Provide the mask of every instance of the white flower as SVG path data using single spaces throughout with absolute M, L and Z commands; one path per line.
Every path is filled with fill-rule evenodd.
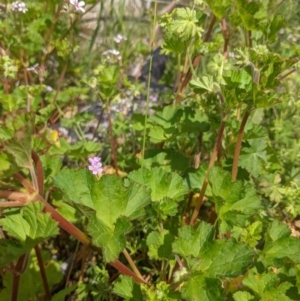
M 122 40 L 126 40 L 128 39 L 124 36 L 120 34 L 118 34 L 115 38 L 114 36 L 114 40 L 118 45 Z
M 103 52 L 103 56 L 104 54 L 109 61 L 111 59 L 110 55 L 114 55 L 112 56 L 117 57 L 118 60 L 121 60 L 121 56 L 119 51 L 115 49 L 109 49 L 111 50 L 107 50 Z
M 120 52 L 118 50 L 114 49 L 110 49 L 103 52 L 104 56 L 105 55 L 113 54 L 112 55 L 116 56 L 120 55 Z
M 16 1 L 12 3 L 12 9 L 13 11 L 17 11 L 25 13 L 29 10 L 26 8 L 26 4 L 23 2 Z
M 110 53 L 116 56 L 120 55 L 120 52 L 117 50 L 113 49 L 109 51 L 111 52 Z
M 85 2 L 83 1 L 74 0 L 70 0 L 70 4 L 73 5 L 76 11 L 80 11 L 84 13 L 85 12 L 84 5 L 85 7 Z

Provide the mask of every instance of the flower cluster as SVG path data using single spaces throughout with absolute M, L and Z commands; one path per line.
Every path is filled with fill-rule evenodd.
M 14 11 L 23 12 L 21 13 L 25 13 L 29 10 L 26 7 L 25 3 L 21 1 L 16 1 L 12 3 L 12 10 Z
M 115 49 L 109 49 L 111 50 L 107 50 L 103 52 L 103 55 L 105 55 L 107 60 L 111 60 L 112 56 L 111 58 L 111 55 L 119 60 L 121 60 L 121 56 L 119 51 Z
M 114 39 L 115 43 L 120 44 L 118 43 L 122 43 L 120 42 L 124 40 L 125 41 L 128 39 L 126 37 L 120 34 L 117 34 L 116 38 L 115 36 Z
M 93 157 L 88 159 L 90 163 L 89 167 L 88 167 L 91 172 L 95 175 L 98 175 L 102 173 L 103 171 L 101 160 L 99 157 Z

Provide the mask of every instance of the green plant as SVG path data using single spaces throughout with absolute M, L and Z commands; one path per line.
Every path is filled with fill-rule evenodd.
M 291 235 L 290 221 L 299 215 L 299 188 L 300 182 L 298 118 L 299 102 L 295 85 L 298 81 L 297 65 L 299 49 L 294 45 L 288 45 L 281 31 L 291 29 L 294 14 L 276 0 L 261 0 L 203 1 L 195 0 L 190 7 L 178 7 L 159 18 L 163 37 L 162 51 L 174 57 L 176 63 L 171 69 L 178 76 L 172 97 L 175 104 L 154 107 L 149 113 L 150 77 L 148 82 L 146 102 L 143 111 L 132 115 L 112 114 L 114 104 L 129 91 L 133 94 L 139 90 L 136 83 L 129 80 L 121 49 L 107 51 L 96 66 L 86 59 L 85 64 L 94 68 L 91 72 L 71 56 L 77 48 L 75 35 L 84 3 L 76 1 L 43 3 L 37 0 L 25 6 L 20 2 L 6 5 L 0 35 L 2 55 L 0 62 L 2 86 L 1 90 L 0 165 L 1 230 L 0 250 L 1 284 L 0 297 L 15 300 L 143 300 L 299 300 L 300 239 Z M 95 132 L 108 132 L 101 143 L 87 140 L 83 128 L 93 114 L 72 114 L 80 102 L 89 102 L 87 95 L 98 98 L 107 117 L 107 127 L 101 129 L 99 118 Z M 63 126 L 73 129 L 77 137 L 71 145 L 52 128 L 59 120 Z M 71 259 L 64 275 L 60 269 L 60 261 Z M 152 46 L 154 41 L 157 10 L 157 0 L 154 9 Z M 73 255 L 65 258 L 63 244 Z M 165 96 L 161 95 L 161 103 L 171 103 Z M 60 288 L 54 291 L 52 287 L 60 282 Z M 62 257 L 56 261 L 53 256 L 57 253 Z M 85 73 L 80 76 L 76 67 Z

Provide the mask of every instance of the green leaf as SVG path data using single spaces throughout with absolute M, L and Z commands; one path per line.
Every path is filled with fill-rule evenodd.
M 261 234 L 262 230 L 262 223 L 261 221 L 257 221 L 253 223 L 252 224 L 242 231 L 241 237 L 241 241 L 248 243 L 251 247 L 255 247 L 260 239 L 262 238 Z
M 250 141 L 249 140 L 250 146 L 251 147 L 243 147 L 240 156 L 239 165 L 244 168 L 256 178 L 260 175 L 263 168 L 263 164 L 267 162 L 267 153 L 266 149 L 267 147 L 267 143 L 265 138 L 260 138 L 262 139 L 254 139 Z
M 183 256 L 187 256 L 191 255 L 195 257 L 199 256 L 200 252 L 204 252 L 209 250 L 213 242 L 213 238 L 214 234 L 213 227 L 206 223 L 201 222 L 197 229 L 195 229 L 190 226 L 185 226 L 180 228 L 178 234 L 179 238 L 173 243 L 173 252 Z
M 92 236 L 93 240 L 93 245 L 103 248 L 103 255 L 106 262 L 110 262 L 116 260 L 119 256 L 120 252 L 125 248 L 126 244 L 124 234 L 131 230 L 131 225 L 129 221 L 124 218 L 119 218 L 116 222 L 113 228 L 107 227 L 99 218 L 99 217 L 94 215 L 91 218 L 88 225 L 88 233 Z
M 189 8 L 175 8 L 171 15 L 175 16 L 175 17 L 172 22 L 169 23 L 167 30 L 175 35 L 179 35 L 182 39 L 187 40 L 188 40 L 194 37 L 201 37 L 203 31 L 202 27 L 198 26 L 198 21 L 196 15 L 196 11 Z
M 220 19 L 223 17 L 228 9 L 229 8 L 230 8 L 232 4 L 231 0 L 221 0 L 217 1 L 213 0 L 205 0 L 205 1 L 209 6 L 213 12 L 215 16 L 219 18 Z
M 198 169 L 190 168 L 187 170 L 183 177 L 190 190 L 194 191 L 195 192 L 200 192 L 201 189 L 205 178 L 206 172 L 208 168 L 208 164 L 206 163 L 204 163 L 200 165 Z M 208 186 L 205 193 L 206 196 L 211 196 L 211 190 L 210 186 Z
M 281 301 L 281 300 L 288 301 L 293 301 L 285 295 L 286 291 L 293 285 L 287 282 L 280 283 L 280 278 L 275 274 L 270 271 L 267 273 L 257 274 L 252 271 L 243 279 L 243 285 L 249 288 L 259 296 L 260 296 L 261 300 L 268 300 Z
M 88 155 L 96 153 L 100 151 L 101 149 L 101 147 L 99 143 L 94 141 L 77 141 L 73 146 L 72 144 L 66 152 L 67 155 L 76 157 L 77 158 L 86 158 Z
M 15 159 L 17 165 L 23 168 L 32 169 L 33 167 L 31 156 L 32 146 L 32 138 L 33 134 L 34 120 L 31 115 L 26 115 L 26 125 L 18 129 L 14 134 L 12 138 L 3 142 L 3 145 L 6 151 L 12 155 Z
M 233 297 L 235 301 L 253 301 L 255 300 L 254 296 L 249 293 L 249 292 L 240 291 L 233 293 Z
M 58 301 L 65 300 L 65 297 L 70 294 L 77 288 L 78 284 L 76 283 L 68 287 L 61 290 L 57 293 L 51 298 L 51 301 Z
M 241 181 L 232 182 L 231 175 L 227 172 L 217 167 L 215 167 L 210 170 L 208 178 L 209 178 L 209 184 L 210 184 L 213 197 L 212 200 L 216 205 L 216 210 L 218 214 L 219 219 L 227 223 L 232 227 L 235 225 L 244 226 L 247 221 L 248 221 L 250 216 L 255 214 L 261 207 L 261 203 L 259 198 L 257 197 L 255 189 L 251 186 L 244 186 Z
M 184 285 L 182 289 L 182 297 L 187 300 L 200 301 L 218 301 L 222 300 L 223 292 L 222 284 L 220 280 L 215 278 L 209 278 L 202 274 L 197 273 L 193 275 L 190 275 L 188 281 Z
M 295 264 L 300 264 L 300 259 L 299 252 L 297 251 L 300 246 L 300 242 L 298 238 L 290 237 L 291 231 L 288 226 L 284 224 L 277 221 L 273 221 L 269 227 L 268 232 L 266 236 L 265 243 L 263 251 L 261 255 L 264 264 L 269 265 L 278 265 L 282 266 L 283 262 L 287 260 L 292 262 Z
M 160 218 L 163 218 L 161 219 L 166 220 L 168 216 L 175 216 L 178 211 L 178 203 L 173 201 L 172 199 L 166 198 L 162 200 L 154 203 L 153 202 L 152 206 L 158 213 L 159 211 Z
M 153 167 L 159 166 L 163 169 L 168 172 L 181 172 L 187 169 L 189 165 L 189 159 L 181 154 L 181 153 L 174 151 L 176 150 L 168 149 L 159 150 L 157 149 L 151 149 L 145 151 L 143 163 L 142 165 L 147 168 L 150 169 Z
M 33 202 L 20 211 L 22 211 L 24 220 L 26 220 L 30 228 L 27 234 L 27 236 L 33 239 L 45 239 L 56 236 L 58 233 L 58 223 L 51 217 L 50 213 L 45 213 L 42 211 L 44 206 L 41 202 Z
M 261 3 L 258 1 L 247 2 L 246 0 L 236 0 L 236 6 L 239 12 L 239 14 L 243 24 L 247 30 L 256 30 L 260 29 L 260 20 L 262 20 L 267 17 L 266 12 L 263 7 Z
M 243 92 L 250 92 L 252 89 L 252 74 L 249 72 L 243 69 L 231 69 L 226 72 L 224 76 L 224 79 L 227 85 L 225 88 L 232 89 L 236 89 L 236 91 Z
M 163 230 L 162 232 L 154 231 L 150 233 L 147 237 L 146 241 L 147 245 L 149 248 L 148 254 L 150 258 L 157 259 L 171 259 L 172 255 L 172 247 L 171 245 L 174 240 L 174 236 L 170 234 L 168 230 Z
M 264 177 L 260 182 L 259 184 L 261 188 L 261 192 L 264 193 L 265 196 L 270 198 L 270 200 L 278 203 L 282 200 L 283 196 L 282 193 L 282 189 L 280 186 L 281 179 L 280 174 L 271 174 L 269 175 L 264 175 Z
M 80 170 L 74 171 L 76 170 L 64 169 L 54 177 L 54 182 L 55 186 L 61 189 L 64 193 L 67 200 L 90 208 L 95 209 L 94 201 L 95 197 L 91 193 L 92 187 L 96 184 L 92 174 L 87 170 Z
M 56 236 L 58 233 L 58 227 L 57 222 L 52 219 L 50 213 L 42 213 L 43 204 L 39 202 L 32 202 L 25 207 L 19 212 L 13 209 L 7 210 L 3 213 L 5 218 L 0 219 L 0 224 L 7 233 L 11 236 L 19 240 L 22 244 L 28 243 L 32 247 L 36 244 L 48 238 Z
M 15 260 L 16 260 L 22 255 L 29 251 L 30 251 L 31 248 L 29 248 L 18 242 L 12 240 L 4 239 L 6 240 L 2 239 L 0 241 L 0 268 L 2 268 Z
M 169 105 L 164 107 L 163 110 L 158 112 L 149 118 L 148 123 L 151 124 L 149 134 L 150 138 L 153 143 L 157 143 L 175 140 L 178 136 L 183 134 L 187 132 L 204 132 L 208 131 L 210 127 L 208 121 L 207 117 L 204 112 L 196 108 L 191 107 L 182 105 L 178 106 Z
M 77 209 L 70 205 L 61 200 L 55 201 L 57 200 L 53 199 L 52 202 L 57 212 L 58 212 L 71 223 L 74 223 L 78 221 Z
M 209 249 L 204 252 L 200 252 L 201 261 L 200 263 L 199 270 L 204 271 L 209 275 L 216 277 L 216 276 L 223 277 L 233 277 L 244 274 L 246 270 L 252 263 L 253 258 L 255 254 L 253 250 L 246 244 L 238 243 L 232 239 L 225 241 L 215 241 L 213 245 Z
M 227 202 L 233 204 L 239 200 L 240 200 L 244 193 L 243 189 L 243 185 L 241 181 L 237 181 L 233 182 L 229 173 L 223 170 L 218 167 L 213 167 L 210 171 L 208 176 L 210 185 L 212 189 L 212 193 L 217 203 L 221 205 Z
M 126 180 L 126 185 L 124 185 L 123 180 L 113 175 L 104 175 L 99 180 L 86 170 L 64 170 L 54 177 L 55 184 L 64 191 L 64 195 L 67 201 L 77 205 L 85 215 L 89 217 L 88 231 L 92 238 L 94 246 L 102 247 L 105 260 L 109 262 L 116 259 L 125 246 L 125 239 L 124 234 L 131 230 L 131 223 L 126 219 L 132 219 L 140 217 L 144 214 L 143 208 L 150 203 L 149 190 L 145 187 L 136 182 Z
M 8 171 L 11 165 L 11 159 L 7 154 L 3 153 L 1 153 L 0 156 L 0 177 L 2 177 L 7 175 L 7 171 Z
M 144 210 L 142 209 L 150 203 L 149 191 L 137 183 L 130 183 L 125 194 L 125 199 L 128 200 L 124 213 L 124 217 L 125 216 L 131 219 L 135 219 L 144 215 Z
M 188 188 L 184 183 L 182 178 L 178 175 L 174 173 L 167 173 L 162 169 L 157 167 L 150 170 L 145 168 L 142 168 L 136 171 L 131 172 L 128 176 L 131 180 L 135 181 L 140 184 L 150 188 L 151 190 L 151 197 L 152 201 L 156 202 L 165 199 L 163 198 L 168 198 L 175 201 L 179 201 L 183 199 L 184 195 L 188 192 Z
M 122 181 L 123 180 L 113 175 L 104 175 L 98 181 L 89 170 L 64 170 L 54 177 L 54 182 L 64 193 L 65 199 L 69 202 L 79 205 L 84 214 L 90 217 L 91 211 L 95 211 L 100 221 L 109 228 L 113 228 L 114 224 L 118 218 L 122 215 L 126 216 L 130 218 L 135 218 L 141 215 L 141 209 L 146 206 L 150 202 L 148 189 L 136 183 L 129 182 L 126 189 Z
M 144 300 L 140 285 L 136 284 L 132 278 L 127 276 L 121 275 L 119 277 L 119 281 L 114 284 L 113 292 L 117 295 L 123 298 L 127 301 L 140 301 Z
M 272 20 L 267 28 L 268 29 L 267 34 L 269 40 L 274 41 L 277 39 L 278 32 L 280 29 L 285 27 L 286 23 L 286 22 L 283 16 L 279 15 L 274 15 L 272 19 Z
M 107 175 L 109 176 L 104 176 L 97 182 L 92 182 L 94 185 L 91 187 L 90 192 L 96 213 L 97 217 L 102 221 L 105 226 L 111 227 L 116 222 L 117 218 L 124 214 L 129 200 L 125 198 L 126 193 L 126 189 L 123 184 L 121 179 L 113 175 Z
M 151 127 L 150 128 L 149 137 L 151 142 L 157 144 L 164 141 L 170 140 L 174 135 L 176 131 L 176 129 L 174 128 L 167 129 L 160 126 L 155 125 Z
M 61 170 L 62 164 L 62 159 L 58 157 L 55 157 L 47 155 L 44 155 L 40 157 L 44 170 L 44 175 L 46 180 L 49 180 L 50 178 L 55 176 Z
M 289 238 L 291 234 L 291 230 L 290 229 L 287 225 L 275 220 L 276 221 L 273 221 L 269 227 L 268 233 L 273 242 L 274 241 L 275 241 L 282 238 Z
M 195 92 L 200 94 L 200 95 L 206 92 L 211 92 L 211 94 L 214 90 L 214 88 L 217 84 L 214 81 L 213 77 L 210 75 L 206 75 L 208 76 L 202 76 L 201 79 L 194 79 L 190 81 L 190 84 L 192 88 L 193 88 Z

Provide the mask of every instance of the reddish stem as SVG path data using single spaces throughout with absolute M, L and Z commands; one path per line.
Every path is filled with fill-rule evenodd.
M 199 196 L 194 210 L 190 221 L 190 225 L 194 225 L 198 216 L 203 200 L 208 184 L 208 175 L 209 171 L 214 165 L 215 161 L 217 157 L 219 147 L 220 147 L 225 127 L 225 121 L 222 121 L 222 122 L 220 126 L 216 142 L 215 143 L 211 158 L 209 164 L 203 184 L 200 192 L 200 196 Z
M 12 286 L 11 301 L 17 301 L 18 299 L 19 286 L 21 274 L 23 272 L 26 259 L 26 258 L 28 255 L 29 254 L 24 254 L 19 257 L 19 258 L 16 265 L 15 266 L 13 274 Z
M 52 104 L 55 104 L 59 93 L 61 88 L 62 83 L 64 78 L 67 66 L 67 61 L 64 65 L 62 72 L 58 81 L 56 92 L 52 102 Z
M 250 115 L 250 111 L 249 108 L 247 108 L 240 127 L 237 141 L 235 151 L 233 164 L 232 169 L 232 180 L 235 181 L 237 176 L 238 166 L 239 157 L 241 149 L 242 140 L 245 127 L 246 124 L 249 116 Z
M 280 77 L 279 76 L 279 81 L 283 80 L 285 78 L 296 71 L 296 69 L 293 69 L 287 72 L 287 73 Z
M 35 151 L 32 150 L 32 153 L 31 153 L 33 161 L 34 161 L 36 169 L 37 178 L 39 194 L 42 196 L 43 196 L 44 186 L 44 173 L 43 169 L 42 164 L 38 155 Z
M 144 280 L 140 278 L 130 270 L 122 263 L 118 260 L 115 261 L 109 263 L 109 264 L 116 268 L 119 272 L 125 275 L 132 277 L 137 283 L 141 283 L 142 284 L 146 282 Z
M 13 176 L 14 178 L 20 182 L 27 191 L 31 194 L 35 193 L 35 191 L 30 182 L 26 179 L 19 173 L 15 173 Z
M 44 264 L 39 247 L 37 244 L 35 247 L 34 247 L 39 266 L 42 279 L 42 280 L 46 295 L 46 299 L 49 300 L 51 299 L 51 293 L 50 291 L 48 282 L 45 270 Z
M 221 27 L 224 39 L 223 55 L 225 59 L 227 58 L 228 54 L 229 37 L 229 36 L 228 32 L 225 18 L 223 18 L 221 22 Z
M 20 202 L 20 203 L 25 205 L 28 201 L 30 198 L 32 196 L 26 193 L 17 192 L 9 191 L 0 191 L 0 198 L 8 199 L 10 200 L 14 200 Z M 10 207 L 4 205 L 6 202 L 0 202 L 1 206 L 0 207 Z M 11 203 L 12 202 L 7 202 L 9 203 Z
M 5 94 L 9 94 L 9 83 L 7 78 L 4 78 L 4 84 L 5 90 Z
M 250 31 L 248 31 L 248 36 L 249 44 L 249 48 L 252 48 L 252 32 Z

